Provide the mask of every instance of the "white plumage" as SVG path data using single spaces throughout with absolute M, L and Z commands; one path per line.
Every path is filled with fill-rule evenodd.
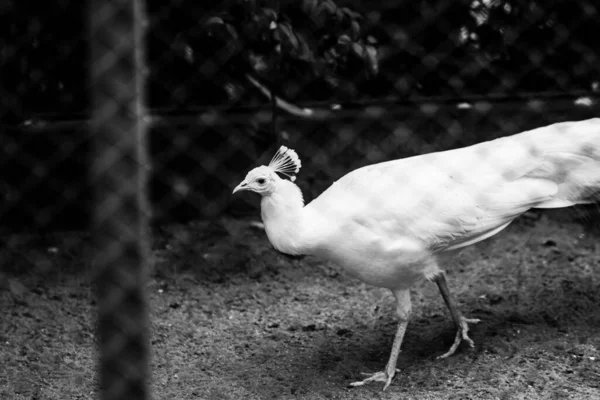
M 499 232 L 517 217 L 532 208 L 553 208 L 593 202 L 600 199 L 600 118 L 585 121 L 560 123 L 464 148 L 375 164 L 352 171 L 340 179 L 308 205 L 304 205 L 300 189 L 292 182 L 278 176 L 278 172 L 294 178 L 301 165 L 299 158 L 293 150 L 282 147 L 269 165 L 254 168 L 233 191 L 248 190 L 262 194 L 261 214 L 269 240 L 277 250 L 290 254 L 309 254 L 329 259 L 369 284 L 390 289 L 396 297 L 400 322 L 386 369 L 352 385 L 357 386 L 373 381 L 383 381 L 387 389 L 395 373 L 397 357 L 411 311 L 409 289 L 424 278 L 436 282 L 458 328 L 454 344 L 443 357 L 453 355 L 462 339 L 473 345 L 467 334 L 469 322 L 478 322 L 463 317 L 448 290 L 443 271 L 438 267 L 437 254 L 460 248 L 483 240 Z

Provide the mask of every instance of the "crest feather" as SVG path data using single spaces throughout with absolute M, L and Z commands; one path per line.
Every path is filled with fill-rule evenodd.
M 281 146 L 276 153 L 272 159 L 268 166 L 275 172 L 280 173 L 289 177 L 292 182 L 296 181 L 296 175 L 299 171 L 301 167 L 301 162 L 298 155 L 294 150 L 289 148 L 285 146 Z

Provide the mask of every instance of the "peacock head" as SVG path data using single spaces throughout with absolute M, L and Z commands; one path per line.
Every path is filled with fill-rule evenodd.
M 292 149 L 285 146 L 281 146 L 272 159 L 268 166 L 260 166 L 253 169 L 247 174 L 245 178 L 233 191 L 233 193 L 244 190 L 253 191 L 263 196 L 267 196 L 275 191 L 279 183 L 283 180 L 278 174 L 278 172 L 290 178 L 293 183 L 296 179 L 296 175 L 299 171 L 301 167 L 301 162 L 296 152 Z

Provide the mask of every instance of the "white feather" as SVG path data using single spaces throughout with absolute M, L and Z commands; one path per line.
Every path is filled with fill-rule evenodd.
M 368 283 L 393 289 L 409 287 L 425 276 L 437 273 L 435 265 L 428 261 L 434 253 L 457 249 L 485 239 L 504 229 L 511 221 L 531 208 L 563 207 L 594 200 L 600 191 L 600 118 L 586 121 L 560 123 L 464 148 L 381 163 L 357 169 L 344 176 L 304 208 L 292 197 L 301 196 L 300 192 L 284 189 L 281 194 L 263 201 L 262 216 L 271 241 L 280 251 L 318 255 L 332 260 Z

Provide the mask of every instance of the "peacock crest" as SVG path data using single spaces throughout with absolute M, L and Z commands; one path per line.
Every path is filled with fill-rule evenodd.
M 280 173 L 290 178 L 293 183 L 296 179 L 296 175 L 299 171 L 301 167 L 301 162 L 299 157 L 295 151 L 285 146 L 281 146 L 276 153 L 270 162 L 268 166 L 270 168 L 275 172 Z

